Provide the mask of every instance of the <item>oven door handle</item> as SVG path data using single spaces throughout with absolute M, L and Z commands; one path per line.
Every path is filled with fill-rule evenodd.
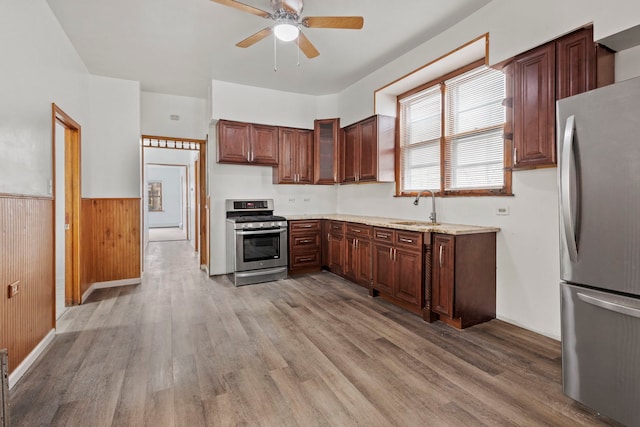
M 241 236 L 252 235 L 270 234 L 277 233 L 286 233 L 287 229 L 285 228 L 281 228 L 277 229 L 262 230 L 240 231 L 236 231 L 236 234 Z

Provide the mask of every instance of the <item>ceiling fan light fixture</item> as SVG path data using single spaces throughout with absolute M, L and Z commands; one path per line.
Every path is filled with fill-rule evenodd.
M 280 40 L 285 42 L 289 42 L 295 40 L 298 36 L 300 31 L 297 26 L 289 22 L 279 22 L 274 26 L 273 30 L 276 37 Z

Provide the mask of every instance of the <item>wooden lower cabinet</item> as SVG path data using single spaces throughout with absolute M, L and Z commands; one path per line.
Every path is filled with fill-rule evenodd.
M 433 234 L 432 276 L 431 291 L 431 310 L 442 321 L 460 329 L 475 325 L 495 318 L 496 296 L 496 233 L 481 233 L 455 236 L 439 234 Z
M 321 220 L 298 220 L 296 221 L 289 221 L 289 274 L 293 275 L 319 271 L 321 270 L 322 261 Z
M 423 233 L 382 228 L 374 228 L 373 243 L 373 283 L 371 289 L 371 296 L 379 295 L 393 303 L 421 316 L 424 303 L 423 280 Z
M 327 257 L 329 271 L 342 276 L 344 273 L 344 244 L 345 240 L 344 233 L 344 223 L 337 221 L 329 221 Z
M 343 272 L 344 277 L 368 289 L 370 287 L 372 278 L 372 261 L 371 242 L 370 238 L 371 232 L 371 227 L 357 224 L 346 223 L 345 248 L 345 260 Z

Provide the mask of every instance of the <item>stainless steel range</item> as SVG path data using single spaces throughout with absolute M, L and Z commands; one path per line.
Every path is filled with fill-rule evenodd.
M 288 253 L 287 236 L 287 218 L 273 215 L 274 204 L 272 199 L 257 200 L 237 199 L 226 199 L 227 269 L 235 286 L 245 285 L 287 278 Z

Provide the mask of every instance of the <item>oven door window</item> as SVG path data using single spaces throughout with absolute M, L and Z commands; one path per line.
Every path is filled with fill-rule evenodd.
M 243 235 L 243 260 L 245 263 L 250 262 L 276 259 L 280 259 L 280 233 L 274 232 L 274 233 L 254 235 Z

